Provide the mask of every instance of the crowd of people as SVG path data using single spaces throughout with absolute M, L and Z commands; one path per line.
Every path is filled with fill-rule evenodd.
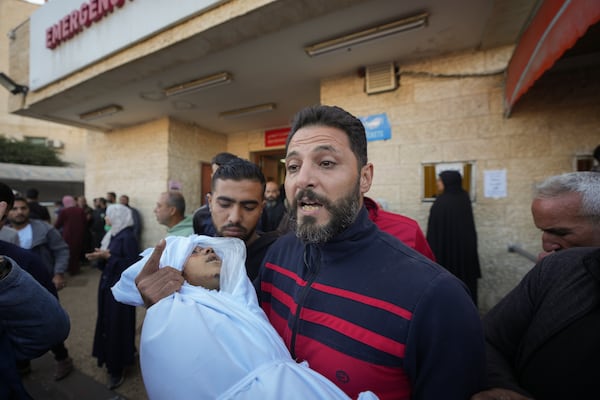
M 88 207 L 85 197 L 65 195 L 60 202 L 60 206 L 53 219 L 47 207 L 38 202 L 39 192 L 34 188 L 27 190 L 24 197 L 0 181 L 0 200 L 6 203 L 6 209 L 0 223 L 0 255 L 9 257 L 34 277 L 36 281 L 58 300 L 58 293 L 67 283 L 66 275 L 74 276 L 79 274 L 82 263 L 92 262 L 93 266 L 102 270 L 102 277 L 99 289 L 98 319 L 93 354 L 98 360 L 99 366 L 107 364 L 109 375 L 109 387 L 116 388 L 123 382 L 122 369 L 124 365 L 133 363 L 134 346 L 132 334 L 130 358 L 127 363 L 117 362 L 119 366 L 115 367 L 111 357 L 105 354 L 113 352 L 120 357 L 128 354 L 108 341 L 105 323 L 114 326 L 114 317 L 123 308 L 133 317 L 126 321 L 135 325 L 135 309 L 115 302 L 110 294 L 110 285 L 119 279 L 121 272 L 136 260 L 140 249 L 138 238 L 141 233 L 141 220 L 138 211 L 128 205 L 128 196 L 122 195 L 119 204 L 111 204 L 104 198 L 93 199 L 95 208 Z M 111 222 L 110 216 L 113 209 L 122 210 L 121 215 L 130 214 L 127 225 L 134 236 L 129 248 L 112 247 L 112 257 L 108 256 L 110 238 L 116 234 L 115 225 L 121 221 L 114 215 Z M 59 341 L 48 348 L 53 353 L 56 364 L 53 378 L 58 381 L 68 376 L 74 369 L 73 361 L 63 341 Z M 17 376 L 27 375 L 31 370 L 31 358 L 15 358 Z M 122 333 L 130 330 L 118 328 L 109 330 L 122 342 Z M 119 263 L 120 251 L 125 252 L 123 261 Z M 109 294 L 102 303 L 103 290 Z M 104 312 L 112 303 L 114 309 Z M 106 196 L 111 199 L 111 191 Z
M 18 373 L 31 358 L 51 349 L 57 362 L 55 379 L 63 379 L 74 367 L 64 343 L 66 332 L 57 292 L 66 286 L 65 274 L 77 275 L 83 260 L 100 269 L 97 321 L 92 354 L 107 371 L 110 390 L 124 383 L 126 367 L 135 361 L 135 305 L 148 307 L 141 340 L 140 361 L 149 397 L 153 399 L 213 397 L 226 394 L 238 398 L 338 398 L 507 400 L 581 398 L 597 389 L 595 363 L 598 347 L 589 331 L 600 323 L 600 173 L 574 172 L 550 177 L 535 187 L 531 208 L 534 223 L 542 232 L 543 254 L 518 285 L 481 318 L 477 305 L 477 282 L 481 276 L 476 227 L 470 199 L 458 170 L 439 173 L 438 195 L 432 206 L 425 235 L 415 220 L 383 209 L 374 199 L 367 197 L 375 169 L 368 159 L 365 130 L 359 119 L 337 106 L 310 106 L 295 114 L 285 148 L 285 182 L 268 181 L 256 164 L 230 153 L 215 154 L 207 204 L 188 215 L 183 195 L 174 189 L 159 194 L 154 211 L 157 223 L 165 226 L 166 239 L 140 253 L 143 229 L 139 212 L 129 205 L 129 196 L 108 192 L 89 207 L 83 197 L 64 196 L 54 223 L 39 201 L 35 189 L 16 197 L 8 186 L 1 184 L 0 210 L 7 213 L 0 226 L 0 286 L 12 275 L 27 270 L 52 298 L 53 315 L 63 323 L 53 328 L 53 339 L 33 343 L 37 350 L 28 353 L 19 347 L 21 332 L 3 319 L 0 348 L 11 360 L 0 366 L 12 380 L 1 381 L 0 393 L 20 393 Z M 172 377 L 157 384 L 157 376 L 167 373 Z M 0 310 L 7 306 L 0 291 Z

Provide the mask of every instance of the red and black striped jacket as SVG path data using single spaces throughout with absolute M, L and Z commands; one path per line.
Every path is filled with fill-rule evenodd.
M 467 399 L 482 388 L 485 370 L 483 333 L 478 313 L 464 285 L 446 270 L 377 228 L 369 219 L 364 207 L 352 226 L 325 244 L 304 244 L 292 234 L 285 235 L 273 244 L 266 255 L 257 284 L 261 304 L 270 321 L 286 343 L 293 357 L 300 361 L 308 361 L 309 365 L 332 381 L 354 399 L 362 391 L 371 390 L 382 399 Z

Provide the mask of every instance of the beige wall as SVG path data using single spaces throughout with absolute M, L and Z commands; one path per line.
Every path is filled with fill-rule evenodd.
M 7 112 L 9 102 L 20 104 L 23 95 L 13 95 L 4 88 L 0 88 L 0 135 L 20 140 L 27 136 L 57 140 L 64 143 L 64 147 L 58 150 L 59 157 L 75 167 L 85 167 L 85 152 L 87 131 L 80 129 L 36 119 L 18 116 Z M 19 0 L 0 0 L 0 71 L 4 72 L 16 82 L 27 85 L 28 79 L 28 29 L 19 29 L 19 35 L 15 35 L 15 39 L 21 43 L 17 46 L 10 46 L 11 40 L 9 33 L 14 29 L 28 24 L 28 17 L 38 6 Z M 13 58 L 10 65 L 16 65 L 20 68 L 9 69 L 9 58 Z M 9 55 L 9 45 L 12 51 Z
M 535 255 L 540 251 L 540 234 L 533 225 L 529 211 L 532 185 L 548 176 L 573 170 L 574 156 L 582 154 L 590 154 L 600 138 L 600 78 L 591 79 L 586 73 L 544 77 L 518 105 L 510 118 L 504 118 L 502 109 L 504 76 L 503 72 L 512 52 L 511 46 L 484 52 L 469 52 L 402 66 L 399 90 L 375 95 L 365 95 L 363 79 L 353 74 L 331 78 L 321 83 L 322 104 L 336 104 L 359 116 L 386 112 L 392 126 L 392 140 L 369 142 L 369 157 L 375 167 L 375 178 L 369 196 L 387 201 L 390 210 L 401 213 L 417 220 L 426 232 L 430 203 L 422 201 L 422 164 L 432 162 L 475 161 L 476 199 L 474 206 L 483 276 L 480 282 L 480 303 L 482 311 L 486 311 L 514 286 L 533 264 L 519 255 L 507 251 L 509 244 L 517 244 Z M 243 132 L 225 137 L 177 121 L 161 120 L 137 128 L 104 134 L 94 134 L 112 142 L 119 138 L 135 142 L 135 153 L 119 140 L 110 146 L 121 155 L 110 159 L 124 159 L 123 164 L 109 173 L 101 172 L 106 182 L 113 182 L 113 190 L 131 195 L 133 206 L 140 206 L 146 222 L 145 245 L 153 245 L 165 231 L 155 221 L 152 211 L 157 194 L 164 189 L 169 179 L 182 182 L 190 213 L 199 203 L 200 161 L 208 162 L 215 153 L 226 150 L 247 159 L 252 152 L 265 150 L 263 131 Z M 483 171 L 507 169 L 508 198 L 500 199 L 483 198 Z M 96 168 L 88 163 L 87 187 L 90 194 Z M 128 178 L 110 178 L 122 168 L 128 168 Z M 90 145 L 89 153 L 96 153 L 101 147 Z M 105 184 L 98 194 L 103 196 Z
M 166 228 L 156 221 L 153 210 L 160 193 L 168 190 L 170 181 L 175 181 L 181 184 L 182 192 L 186 200 L 186 213 L 191 214 L 200 204 L 200 162 L 209 162 L 213 155 L 221 151 L 226 151 L 226 136 L 204 130 L 194 125 L 167 118 L 162 118 L 136 127 L 103 133 L 95 132 L 89 134 L 86 171 L 86 196 L 90 202 L 94 197 L 104 197 L 107 191 L 115 191 L 117 195 L 126 194 L 130 197 L 130 204 L 141 212 L 144 225 L 143 247 L 153 246 L 166 233 Z
M 476 199 L 474 205 L 483 275 L 480 286 L 480 304 L 484 312 L 517 283 L 533 263 L 507 251 L 508 244 L 518 244 L 534 254 L 540 251 L 540 235 L 533 225 L 529 209 L 532 185 L 547 176 L 573 170 L 574 156 L 589 153 L 600 143 L 600 76 L 584 71 L 562 75 L 545 76 L 519 103 L 510 119 L 503 116 L 504 71 L 513 47 L 504 47 L 484 52 L 469 52 L 408 64 L 400 64 L 400 87 L 395 91 L 373 95 L 364 94 L 364 79 L 353 73 L 328 79 L 321 83 L 321 100 L 323 104 L 338 105 L 359 116 L 386 112 L 392 126 L 392 139 L 369 143 L 369 156 L 375 167 L 375 179 L 369 196 L 386 200 L 390 209 L 416 219 L 425 232 L 430 203 L 422 203 L 422 164 L 428 162 L 475 161 Z M 186 123 L 166 118 L 106 133 L 83 131 L 7 114 L 0 112 L 0 131 L 15 135 L 46 135 L 65 142 L 65 160 L 86 166 L 86 196 L 89 201 L 110 191 L 129 195 L 133 206 L 141 211 L 145 225 L 143 246 L 151 246 L 164 235 L 165 228 L 156 222 L 153 211 L 158 194 L 166 190 L 169 181 L 180 181 L 190 214 L 200 203 L 200 162 L 208 162 L 216 152 L 228 151 L 246 158 L 253 152 L 265 150 L 263 131 L 253 131 L 223 136 Z M 29 95 L 27 100 L 34 103 L 78 84 L 104 71 L 127 63 L 265 4 L 271 0 L 234 0 L 169 30 L 166 35 L 174 35 L 173 41 L 168 43 L 159 35 L 134 45 L 37 92 Z M 16 0 L 0 0 L 0 18 L 3 33 L 0 37 L 0 65 L 4 71 L 8 64 L 6 32 L 28 16 L 32 7 Z M 483 171 L 495 169 L 507 169 L 508 198 L 500 199 L 483 198 Z M 0 108 L 18 109 L 19 97 L 0 93 Z M 18 82 L 27 80 L 28 64 L 25 60 L 10 65 L 21 65 L 21 69 L 9 72 Z M 23 34 L 18 35 L 20 54 L 11 54 L 15 60 L 27 53 L 26 29 L 22 29 Z
M 241 157 L 248 159 L 250 158 L 251 153 L 263 151 L 269 151 L 283 149 L 285 146 L 273 147 L 265 147 L 264 131 L 256 131 L 242 132 L 228 136 L 228 151 Z
M 524 97 L 510 118 L 504 118 L 502 109 L 504 77 L 503 71 L 513 48 L 500 48 L 492 51 L 464 53 L 407 65 L 401 65 L 400 87 L 396 91 L 369 96 L 363 92 L 364 80 L 353 74 L 322 81 L 321 95 L 322 103 L 338 105 L 359 116 L 386 112 L 392 126 L 392 140 L 370 142 L 368 152 L 375 169 L 374 183 L 368 195 L 386 200 L 391 210 L 415 218 L 426 232 L 430 203 L 422 202 L 422 162 L 476 161 L 476 201 L 473 205 L 479 239 L 479 249 L 483 275 L 480 285 L 480 304 L 483 312 L 494 304 L 533 266 L 531 262 L 507 250 L 509 244 L 519 244 L 534 255 L 541 251 L 541 235 L 533 225 L 530 212 L 532 186 L 547 176 L 572 171 L 574 156 L 589 153 L 600 143 L 600 77 L 591 73 L 571 74 L 546 77 Z M 508 198 L 500 199 L 483 198 L 483 170 L 507 169 Z M 463 77 L 443 77 L 439 75 L 459 75 Z

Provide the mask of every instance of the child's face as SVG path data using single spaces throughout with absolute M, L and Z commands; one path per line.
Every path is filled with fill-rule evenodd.
M 220 270 L 222 263 L 221 259 L 216 254 L 211 247 L 203 248 L 200 246 L 196 246 L 184 265 L 183 274 L 184 279 L 188 281 L 191 285 L 204 287 L 208 289 L 219 289 Z

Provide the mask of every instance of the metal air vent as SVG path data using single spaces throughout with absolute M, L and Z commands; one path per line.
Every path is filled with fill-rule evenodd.
M 368 94 L 372 94 L 395 90 L 398 86 L 398 83 L 395 72 L 395 64 L 390 62 L 391 63 L 385 63 L 368 66 L 365 69 L 365 92 Z

